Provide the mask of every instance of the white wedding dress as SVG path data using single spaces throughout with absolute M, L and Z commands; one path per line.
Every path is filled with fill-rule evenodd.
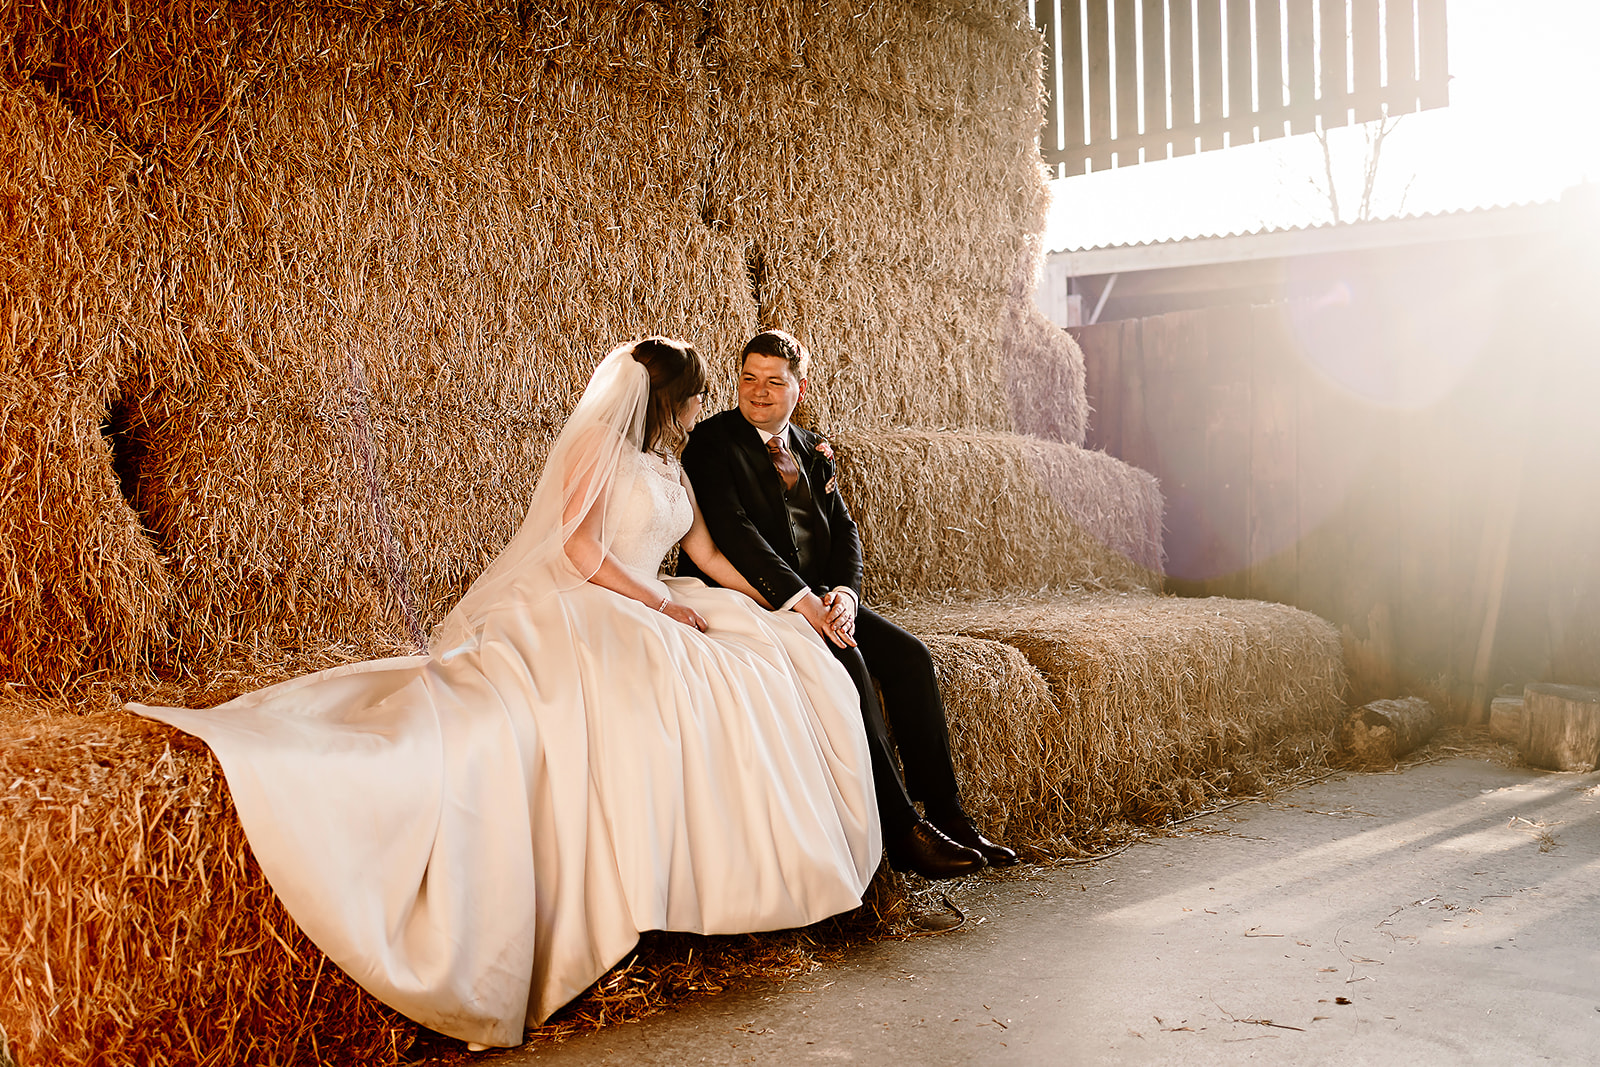
M 206 710 L 131 706 L 205 740 L 220 761 L 251 847 L 275 892 L 310 938 L 369 992 L 423 1025 L 473 1043 L 510 1046 L 625 956 L 645 929 L 731 934 L 804 925 L 856 906 L 880 859 L 881 839 L 858 697 L 848 677 L 804 620 L 792 612 L 768 612 L 740 593 L 658 576 L 663 556 L 689 528 L 692 510 L 674 464 L 625 447 L 602 494 L 611 513 L 609 550 L 632 574 L 704 616 L 707 633 L 588 581 L 533 589 L 503 568 L 489 598 L 473 597 L 469 620 L 431 654 L 359 663 L 288 681 Z

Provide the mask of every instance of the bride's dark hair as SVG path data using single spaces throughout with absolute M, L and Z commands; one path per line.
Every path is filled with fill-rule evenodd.
M 632 351 L 633 358 L 646 368 L 649 377 L 650 393 L 646 411 L 642 446 L 644 450 L 680 452 L 688 438 L 678 422 L 677 414 L 688 400 L 706 389 L 706 369 L 703 359 L 693 347 L 681 341 L 655 335 L 636 342 Z

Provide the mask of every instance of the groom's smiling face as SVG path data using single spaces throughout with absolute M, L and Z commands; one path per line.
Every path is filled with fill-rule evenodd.
M 775 433 L 787 424 L 792 413 L 805 394 L 805 381 L 795 377 L 788 361 L 782 357 L 753 353 L 745 357 L 738 383 L 738 406 L 745 419 L 768 434 Z

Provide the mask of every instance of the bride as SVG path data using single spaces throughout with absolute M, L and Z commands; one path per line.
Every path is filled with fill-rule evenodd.
M 700 409 L 706 370 L 696 350 L 680 342 L 652 336 L 607 354 L 551 452 L 521 530 L 435 631 L 428 654 L 346 665 L 275 685 L 207 710 L 129 706 L 204 739 L 219 759 L 252 850 L 277 895 L 314 943 L 373 995 L 425 1026 L 478 1045 L 510 1046 L 625 956 L 645 929 L 731 934 L 804 925 L 858 905 L 881 855 L 880 830 L 861 715 L 850 679 L 799 614 L 763 610 L 751 588 L 711 542 L 676 457 Z M 725 588 L 658 576 L 664 555 L 681 539 L 682 550 Z

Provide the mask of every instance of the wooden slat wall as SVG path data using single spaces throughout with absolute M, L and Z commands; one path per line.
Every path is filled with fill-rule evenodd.
M 1445 0 L 1416 0 L 1417 18 L 1419 28 L 1418 109 L 1448 106 L 1448 62 Z
M 1069 0 L 1061 0 L 1061 20 L 1060 55 L 1064 57 L 1062 102 L 1063 128 L 1072 136 L 1082 139 L 1086 133 L 1084 113 L 1084 86 L 1082 78 L 1070 75 L 1082 68 L 1083 28 L 1079 6 Z
M 1199 134 L 1201 150 L 1211 150 L 1223 147 L 1223 126 L 1225 115 L 1223 88 L 1223 69 L 1221 9 L 1221 0 L 1198 0 L 1197 9 L 1198 64 L 1197 79 L 1200 106 Z
M 1273 119 L 1274 115 L 1282 112 L 1285 106 L 1284 87 L 1285 83 L 1282 59 L 1283 31 L 1278 4 L 1263 4 L 1256 9 L 1256 53 L 1259 93 L 1258 109 L 1261 119 L 1258 131 L 1259 138 L 1265 141 L 1285 134 L 1285 121 L 1281 118 Z
M 1353 0 L 1351 36 L 1354 63 L 1353 82 L 1355 87 L 1352 103 L 1355 121 L 1359 123 L 1383 118 L 1382 74 L 1380 67 L 1381 50 L 1380 11 L 1379 0 Z
M 1172 127 L 1171 148 L 1173 157 L 1191 154 L 1196 151 L 1196 139 L 1193 133 L 1196 120 L 1195 74 L 1194 57 L 1194 29 L 1192 11 L 1190 4 L 1178 3 L 1169 7 L 1170 47 L 1170 82 Z
M 1164 156 L 1169 126 L 1167 115 L 1168 91 L 1166 63 L 1146 62 L 1143 66 L 1143 128 L 1147 135 L 1141 143 L 1148 148 L 1160 145 L 1160 155 Z M 1145 56 L 1164 56 L 1167 31 L 1164 0 L 1141 0 L 1140 7 L 1143 33 L 1140 52 Z
M 1414 100 L 1417 92 L 1417 76 L 1415 52 L 1414 8 L 1408 4 L 1389 4 L 1386 11 L 1386 26 L 1387 50 L 1386 65 L 1387 85 L 1398 101 Z
M 1289 96 L 1292 102 L 1302 104 L 1315 98 L 1316 88 L 1314 15 L 1312 0 L 1288 0 L 1286 34 L 1287 40 Z M 1291 132 L 1297 134 L 1313 132 L 1316 128 L 1317 115 L 1313 109 L 1291 106 L 1289 117 Z M 1070 73 L 1064 72 L 1063 77 L 1069 77 Z
M 1186 154 L 1280 136 L 1346 125 L 1448 104 L 1445 0 L 1124 0 L 1034 0 L 1035 24 L 1044 35 L 1052 69 L 1045 75 L 1046 90 L 1054 97 L 1060 83 L 1061 107 L 1048 106 L 1040 147 L 1045 160 L 1066 175 Z
M 1086 386 L 1093 412 L 1087 442 L 1158 476 L 1165 499 L 1168 589 L 1184 595 L 1223 595 L 1285 602 L 1313 611 L 1343 627 L 1357 697 L 1392 696 L 1403 688 L 1436 696 L 1466 715 L 1479 665 L 1492 663 L 1489 686 L 1535 679 L 1600 685 L 1600 537 L 1600 428 L 1583 413 L 1600 388 L 1600 365 L 1591 358 L 1600 309 L 1573 309 L 1565 327 L 1490 319 L 1480 331 L 1484 352 L 1450 391 L 1421 406 L 1376 404 L 1329 377 L 1307 346 L 1360 359 L 1380 348 L 1374 368 L 1404 363 L 1415 338 L 1395 332 L 1394 308 L 1381 294 L 1338 306 L 1314 299 L 1178 312 L 1071 329 L 1085 354 Z M 1462 295 L 1425 312 L 1424 328 L 1440 337 L 1472 309 L 1505 304 L 1462 286 Z M 1487 255 L 1459 272 L 1469 278 L 1495 259 Z M 1529 366 L 1546 360 L 1561 371 L 1529 373 Z M 1425 364 L 1391 368 L 1401 378 Z M 1550 389 L 1551 372 L 1570 379 Z
M 1108 0 L 1099 0 L 1088 5 L 1085 33 L 1089 45 L 1087 79 L 1085 91 L 1089 117 L 1089 145 L 1096 146 L 1098 163 L 1102 169 L 1112 166 L 1111 132 L 1112 102 L 1111 60 L 1112 56 Z
M 1347 57 L 1348 12 L 1344 3 L 1319 3 L 1320 27 L 1318 50 L 1320 70 L 1318 81 L 1318 116 L 1324 128 L 1342 127 L 1348 124 L 1349 99 Z
M 1113 32 L 1116 61 L 1116 93 L 1114 115 L 1116 130 L 1113 143 L 1118 146 L 1117 158 L 1124 165 L 1137 162 L 1140 138 L 1138 97 L 1139 93 L 1139 61 L 1140 43 L 1136 34 L 1135 10 L 1138 0 L 1114 0 Z
M 1257 110 L 1253 98 L 1255 86 L 1253 71 L 1254 38 L 1252 32 L 1251 12 L 1252 0 L 1227 0 L 1226 47 L 1228 96 L 1227 111 L 1228 117 L 1227 130 L 1230 144 L 1242 144 L 1254 140 Z

